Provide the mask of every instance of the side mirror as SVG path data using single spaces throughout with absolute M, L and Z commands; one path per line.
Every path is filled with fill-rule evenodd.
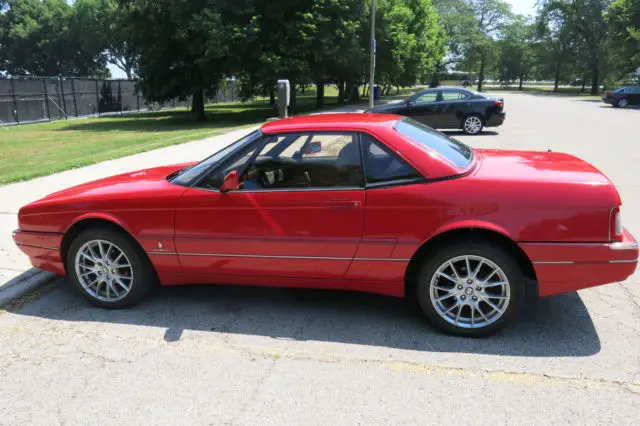
M 233 170 L 225 176 L 223 183 L 220 189 L 221 192 L 226 192 L 240 189 L 239 188 L 239 177 L 237 171 Z
M 411 106 L 415 105 L 415 101 L 411 99 L 410 99 L 406 102 L 407 106 Z

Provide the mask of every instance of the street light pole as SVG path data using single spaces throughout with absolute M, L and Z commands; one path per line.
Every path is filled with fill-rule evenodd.
M 371 25 L 370 57 L 369 99 L 369 108 L 374 108 L 374 82 L 375 60 L 376 49 L 375 32 L 375 23 L 376 5 L 376 1 L 372 0 Z

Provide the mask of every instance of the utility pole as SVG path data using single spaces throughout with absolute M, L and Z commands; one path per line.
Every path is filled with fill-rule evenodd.
M 375 57 L 376 51 L 375 28 L 376 2 L 375 0 L 372 0 L 371 25 L 370 57 L 370 78 L 369 85 L 369 108 L 374 108 L 374 85 Z

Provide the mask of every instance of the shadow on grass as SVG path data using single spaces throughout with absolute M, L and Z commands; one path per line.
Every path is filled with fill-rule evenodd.
M 415 308 L 401 299 L 362 293 L 333 291 L 233 286 L 192 286 L 159 288 L 152 297 L 132 309 L 114 311 L 92 308 L 74 291 L 67 279 L 57 279 L 41 297 L 25 305 L 8 306 L 4 308 L 19 315 L 69 322 L 97 322 L 138 326 L 160 327 L 165 329 L 164 339 L 168 342 L 180 341 L 184 330 L 191 330 L 304 341 L 319 341 L 414 350 L 426 352 L 448 352 L 499 355 L 545 357 L 581 357 L 600 352 L 601 344 L 591 318 L 579 295 L 575 292 L 541 299 L 527 305 L 520 318 L 500 333 L 487 339 L 467 339 L 448 336 L 435 331 Z
M 277 117 L 278 113 L 276 106 L 272 105 L 267 100 L 242 103 L 214 104 L 207 105 L 205 109 L 206 121 L 197 121 L 192 113 L 185 108 L 170 110 L 155 111 L 128 115 L 112 115 L 89 120 L 79 120 L 57 130 L 59 131 L 94 131 L 98 132 L 119 131 L 129 131 L 133 132 L 144 131 L 154 132 L 165 131 L 216 128 L 235 127 L 245 125 L 264 123 L 269 118 Z M 315 111 L 315 99 L 304 99 L 299 99 L 295 108 L 290 109 L 289 114 L 294 115 L 304 114 Z M 325 103 L 325 108 L 339 107 L 335 101 Z

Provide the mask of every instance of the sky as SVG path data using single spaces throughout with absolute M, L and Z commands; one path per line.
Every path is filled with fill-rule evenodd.
M 535 4 L 536 0 L 505 0 L 512 5 L 512 11 L 517 14 L 528 15 L 533 15 L 535 12 Z M 111 72 L 112 77 L 117 78 L 126 78 L 126 74 L 121 70 L 114 66 L 109 63 L 109 68 Z

